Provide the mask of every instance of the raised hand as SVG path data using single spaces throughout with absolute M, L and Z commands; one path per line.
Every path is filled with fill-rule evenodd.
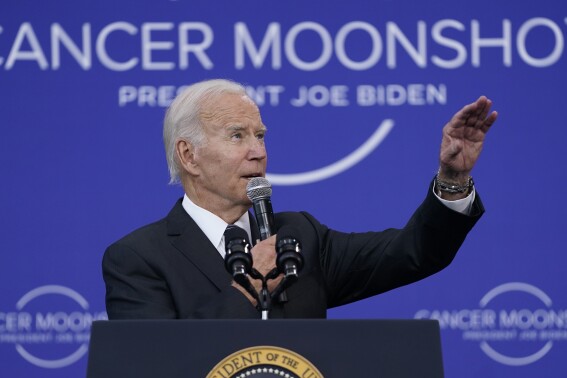
M 443 136 L 441 146 L 440 157 L 439 178 L 442 180 L 462 185 L 466 184 L 471 171 L 476 163 L 482 149 L 486 133 L 497 119 L 497 112 L 494 111 L 490 113 L 492 102 L 484 96 L 482 96 L 474 102 L 464 107 L 456 113 L 443 129 Z

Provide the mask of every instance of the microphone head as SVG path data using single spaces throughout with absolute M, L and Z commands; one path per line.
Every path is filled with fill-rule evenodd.
M 253 260 L 250 251 L 250 245 L 246 231 L 238 226 L 233 225 L 229 225 L 224 233 L 225 241 L 225 267 L 229 273 L 235 276 L 249 273 L 253 265 Z
M 270 198 L 272 194 L 272 190 L 270 182 L 266 178 L 262 177 L 254 177 L 248 182 L 246 190 L 248 198 L 253 202 L 260 199 L 266 198 Z
M 248 236 L 245 230 L 237 226 L 233 225 L 229 225 L 224 233 L 226 257 L 232 254 L 240 252 L 245 252 L 243 253 L 248 254 L 250 249 L 250 244 Z
M 248 238 L 248 236 L 245 230 L 237 226 L 233 225 L 229 225 L 226 229 L 224 233 L 225 240 L 225 244 L 228 244 L 228 242 L 233 240 L 234 239 L 243 239 L 248 243 L 249 243 Z
M 290 274 L 297 276 L 297 273 L 300 272 L 304 264 L 304 259 L 301 253 L 302 247 L 300 242 L 296 237 L 299 233 L 295 227 L 290 225 L 284 225 L 278 230 L 276 238 L 276 265 L 279 271 L 283 273 L 287 276 Z M 293 272 L 287 270 L 292 266 L 294 267 Z
M 298 243 L 300 244 L 298 240 L 297 242 L 296 235 L 300 234 L 299 233 L 299 232 L 296 227 L 295 227 L 291 225 L 287 224 L 280 227 L 277 232 L 276 239 L 276 248 L 284 246 L 287 243 L 289 243 L 289 240 L 294 240 Z

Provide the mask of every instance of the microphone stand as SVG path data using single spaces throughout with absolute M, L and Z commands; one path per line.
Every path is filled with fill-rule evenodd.
M 271 310 L 271 304 L 272 298 L 268 290 L 267 285 L 267 280 L 272 278 L 273 270 L 265 277 L 258 271 L 254 268 L 251 269 L 250 276 L 255 279 L 260 279 L 262 283 L 262 287 L 260 293 L 256 293 L 256 297 L 255 297 L 258 302 L 258 306 L 261 312 L 262 316 L 262 320 L 268 320 L 269 311 Z
M 254 290 L 249 280 L 246 279 L 246 286 L 237 281 L 242 286 L 257 300 L 259 309 L 262 315 L 262 320 L 267 320 L 269 317 L 269 312 L 271 311 L 272 303 L 283 291 L 297 281 L 298 277 L 296 274 L 286 274 L 275 289 L 270 293 L 267 286 L 267 281 L 278 277 L 280 271 L 276 268 L 272 269 L 265 277 L 253 267 L 249 275 L 255 279 L 260 279 L 262 283 L 262 287 L 259 294 Z
M 238 274 L 233 276 L 235 282 L 237 283 L 247 291 L 256 301 L 260 302 L 259 296 L 248 278 L 245 274 Z
M 278 285 L 271 294 L 271 296 L 272 300 L 277 297 L 281 294 L 289 287 L 294 283 L 297 281 L 298 277 L 295 275 L 285 275 Z

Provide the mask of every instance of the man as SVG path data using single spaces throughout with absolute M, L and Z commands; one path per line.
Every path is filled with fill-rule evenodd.
M 192 85 L 175 99 L 168 110 L 164 124 L 164 141 L 172 183 L 180 181 L 185 193 L 165 218 L 131 233 L 108 248 L 103 260 L 107 310 L 110 319 L 141 318 L 259 318 L 255 300 L 234 282 L 224 268 L 224 231 L 228 225 L 234 224 L 246 230 L 253 241 L 257 239 L 257 226 L 248 211 L 252 204 L 246 195 L 246 186 L 251 177 L 265 176 L 267 159 L 264 138 L 266 130 L 257 107 L 241 85 L 225 80 L 211 80 Z M 287 301 L 274 301 L 270 318 L 324 318 L 328 308 L 356 301 L 421 279 L 442 269 L 450 263 L 466 236 L 484 210 L 474 189 L 470 173 L 481 151 L 485 135 L 496 119 L 496 112 L 490 113 L 491 101 L 481 96 L 477 101 L 460 109 L 443 129 L 439 172 L 424 201 L 403 229 L 356 234 L 337 232 L 322 225 L 307 212 L 275 214 L 276 227 L 291 224 L 298 230 L 305 262 L 299 281 L 287 290 Z M 275 266 L 275 235 L 254 245 L 252 251 L 255 268 L 265 274 Z M 279 281 L 280 277 L 271 283 L 271 290 Z M 253 279 L 256 288 L 260 289 L 260 282 Z

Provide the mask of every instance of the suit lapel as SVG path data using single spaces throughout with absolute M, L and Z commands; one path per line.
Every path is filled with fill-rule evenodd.
M 224 266 L 224 262 L 217 250 L 190 216 L 186 213 L 181 204 L 181 200 L 179 200 L 171 211 L 167 217 L 167 227 L 169 239 L 173 246 L 188 259 L 219 289 L 229 285 L 232 280 L 231 276 L 227 273 Z

